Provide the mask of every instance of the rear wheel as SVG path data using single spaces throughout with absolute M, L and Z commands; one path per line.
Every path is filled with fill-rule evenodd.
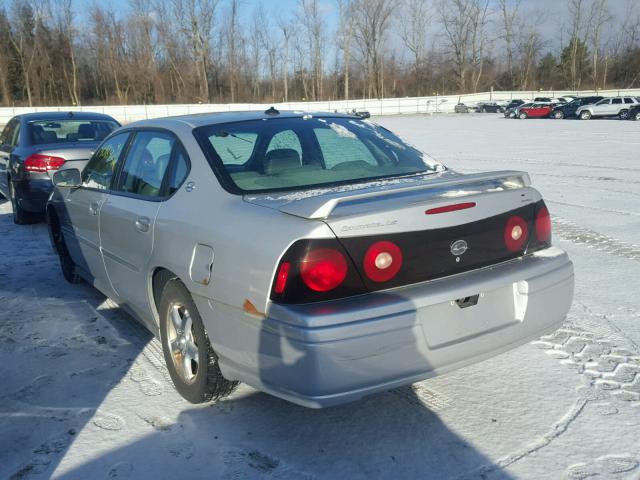
M 161 337 L 165 361 L 176 390 L 187 400 L 193 403 L 201 403 L 226 396 L 234 390 L 238 382 L 224 379 L 218 364 L 218 357 L 210 343 L 200 316 L 189 292 L 179 280 L 169 280 L 162 290 L 159 308 Z
M 519 118 L 522 119 L 526 119 L 528 118 L 528 114 L 526 112 L 522 112 L 519 114 Z
M 625 109 L 623 110 L 621 110 L 618 115 L 620 119 L 625 120 L 629 118 L 629 111 Z
M 561 111 L 555 111 L 553 114 L 553 118 L 556 119 L 563 119 L 564 117 L 564 113 Z
M 592 116 L 590 111 L 586 110 L 580 113 L 580 119 L 583 120 L 587 120 L 591 119 Z
M 56 250 L 58 253 L 61 269 L 64 279 L 71 284 L 76 284 L 81 282 L 82 280 L 80 276 L 77 272 L 76 266 L 68 250 L 62 233 L 56 218 L 51 218 L 51 229 Z
M 13 220 L 15 224 L 22 225 L 28 224 L 33 222 L 32 215 L 21 207 L 20 206 L 16 196 L 15 188 L 12 181 L 9 179 L 8 183 L 10 199 L 12 206 L 13 216 Z

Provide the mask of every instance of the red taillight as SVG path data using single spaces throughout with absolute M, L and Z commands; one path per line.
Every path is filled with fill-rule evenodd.
M 551 236 L 552 227 L 550 215 L 548 209 L 544 207 L 539 210 L 536 216 L 535 226 L 536 232 L 536 236 L 537 240 L 541 242 L 545 242 L 549 240 Z
M 507 222 L 504 233 L 504 239 L 507 249 L 512 252 L 516 252 L 522 250 L 528 238 L 528 231 L 527 224 L 523 218 L 519 216 L 511 216 Z
M 476 202 L 464 202 L 466 203 L 461 203 L 443 206 L 430 209 L 426 210 L 425 214 L 429 215 L 433 214 L 437 214 L 455 211 L 472 208 L 476 206 Z
M 275 293 L 280 294 L 284 292 L 289 274 L 290 269 L 291 265 L 290 262 L 285 262 L 281 264 L 281 265 L 278 271 L 276 279 L 276 283 L 274 289 Z
M 59 169 L 65 162 L 65 158 L 39 154 L 33 154 L 26 159 L 24 163 L 25 170 L 33 172 L 45 172 Z
M 320 292 L 326 292 L 334 289 L 340 285 L 346 278 L 348 266 L 344 255 L 337 250 L 330 248 L 317 248 L 307 253 L 300 264 L 300 275 L 306 286 L 315 291 Z
M 379 241 L 370 246 L 365 254 L 363 262 L 363 266 L 365 273 L 369 279 L 375 282 L 383 282 L 391 280 L 399 271 L 402 265 L 403 258 L 401 249 L 395 243 L 387 241 Z

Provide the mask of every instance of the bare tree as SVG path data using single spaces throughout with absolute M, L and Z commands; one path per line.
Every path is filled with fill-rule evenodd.
M 383 96 L 383 61 L 382 57 L 388 31 L 391 21 L 391 16 L 397 4 L 397 0 L 356 0 L 354 5 L 355 11 L 355 37 L 363 54 L 367 77 L 367 93 L 369 97 L 379 98 Z
M 421 95 L 422 91 L 423 83 L 422 83 L 425 67 L 427 43 L 427 34 L 432 17 L 431 4 L 430 0 L 407 0 L 404 6 L 399 11 L 398 21 L 399 25 L 399 32 L 404 44 L 409 50 L 413 57 L 413 68 L 417 95 Z

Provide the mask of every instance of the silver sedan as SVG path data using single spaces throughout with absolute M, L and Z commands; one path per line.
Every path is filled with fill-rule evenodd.
M 553 330 L 563 322 L 573 298 L 573 267 L 565 252 L 551 245 L 551 222 L 547 207 L 526 173 L 510 171 L 463 175 L 452 171 L 406 143 L 391 132 L 357 116 L 278 111 L 261 112 L 196 115 L 141 121 L 117 130 L 102 143 L 82 172 L 71 168 L 54 174 L 55 190 L 46 208 L 50 232 L 65 278 L 73 283 L 84 279 L 109 296 L 161 338 L 168 369 L 177 390 L 191 402 L 204 402 L 230 393 L 239 381 L 292 402 L 316 408 L 352 401 L 372 393 L 409 384 L 498 354 Z

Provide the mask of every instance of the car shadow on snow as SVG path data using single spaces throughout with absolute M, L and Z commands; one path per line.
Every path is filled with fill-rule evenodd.
M 140 478 L 169 478 L 175 476 L 190 478 L 267 478 L 292 479 L 339 478 L 431 478 L 435 479 L 468 478 L 509 479 L 509 475 L 498 468 L 474 446 L 443 423 L 437 414 L 421 403 L 410 387 L 375 395 L 348 405 L 319 410 L 311 410 L 253 390 L 209 406 L 182 410 L 175 423 L 165 423 L 158 418 L 148 430 L 154 430 L 142 438 L 66 470 L 59 478 Z
M 0 200 L 0 342 L 0 376 L 2 382 L 0 400 L 0 478 L 23 479 L 38 474 L 49 477 L 78 434 L 94 416 L 107 395 L 129 370 L 132 363 L 152 337 L 149 333 L 133 324 L 134 320 L 113 305 L 105 302 L 105 297 L 87 284 L 69 285 L 63 280 L 57 257 L 50 246 L 46 224 L 18 226 L 13 224 L 11 211 L 4 200 Z
M 317 410 L 299 406 L 243 385 L 229 397 L 209 405 L 185 408 L 173 422 L 162 417 L 162 411 L 146 416 L 146 435 L 139 439 L 60 472 L 60 478 L 135 477 L 142 475 L 152 477 L 185 476 L 189 478 L 273 478 L 286 479 L 345 478 L 431 478 L 438 479 L 461 478 L 511 478 L 475 446 L 450 428 L 438 415 L 438 410 L 446 407 L 446 401 L 440 401 L 437 394 L 420 385 L 402 387 L 369 396 L 349 404 Z M 303 347 L 294 352 L 289 341 L 274 342 L 273 333 L 259 335 L 257 350 L 262 379 L 300 375 L 300 367 L 315 362 Z M 406 362 L 414 361 L 416 373 L 429 368 L 423 353 L 422 328 L 400 328 L 392 341 Z M 381 364 L 370 368 L 380 368 L 395 352 L 377 351 Z M 377 301 L 382 303 L 399 301 L 398 296 L 381 294 Z M 375 348 L 375 341 L 366 346 Z

